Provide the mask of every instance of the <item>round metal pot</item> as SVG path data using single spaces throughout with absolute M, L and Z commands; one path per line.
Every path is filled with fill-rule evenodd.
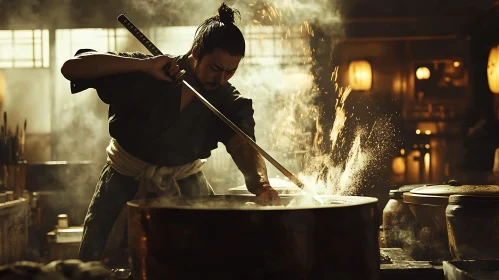
M 499 196 L 471 195 L 452 195 L 449 199 L 449 204 L 446 209 L 447 224 L 450 250 L 451 254 L 455 259 L 462 260 L 499 259 L 499 225 L 498 221 L 499 213 Z
M 461 185 L 456 182 L 450 182 L 450 185 L 436 185 L 417 188 L 403 194 L 404 203 L 408 204 L 411 211 L 416 218 L 419 228 L 418 239 L 431 251 L 427 258 L 435 260 L 449 259 L 450 255 L 448 244 L 448 236 L 446 218 L 446 209 L 449 202 L 449 197 L 456 194 L 469 195 L 484 195 L 499 194 L 499 186 L 493 185 Z
M 192 198 L 180 197 L 167 200 L 146 200 L 132 201 L 128 203 L 129 219 L 129 251 L 132 271 L 135 279 L 326 279 L 378 279 L 380 267 L 378 237 L 377 199 L 368 197 L 322 196 L 327 205 L 302 207 L 270 206 L 263 207 L 252 204 L 254 196 L 240 196 L 218 195 L 214 196 Z M 284 203 L 288 203 L 295 198 L 287 197 Z

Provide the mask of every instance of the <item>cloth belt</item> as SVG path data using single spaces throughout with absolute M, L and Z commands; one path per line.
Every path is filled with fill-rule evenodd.
M 181 195 L 180 189 L 177 180 L 183 179 L 202 171 L 202 166 L 207 161 L 199 159 L 185 165 L 169 167 L 167 166 L 158 166 L 148 163 L 137 158 L 125 151 L 113 137 L 106 149 L 107 155 L 107 161 L 114 170 L 123 176 L 132 177 L 139 181 L 139 186 L 138 191 L 134 199 L 141 199 L 146 198 L 148 193 L 152 192 L 156 193 L 159 197 Z M 104 255 L 112 255 L 116 253 L 116 250 L 120 250 L 124 240 L 123 236 L 127 229 L 127 213 L 125 204 L 112 229 L 108 239 Z M 100 213 L 102 216 L 106 213 Z
M 199 159 L 185 165 L 169 167 L 165 166 L 160 167 L 143 161 L 126 152 L 118 143 L 115 139 L 111 139 L 110 143 L 106 150 L 108 156 L 107 159 L 113 169 L 123 176 L 132 177 L 139 181 L 139 190 L 135 199 L 145 198 L 148 192 L 154 192 L 160 196 L 168 196 L 181 195 L 180 189 L 177 180 L 186 178 L 201 171 L 203 164 L 207 161 Z

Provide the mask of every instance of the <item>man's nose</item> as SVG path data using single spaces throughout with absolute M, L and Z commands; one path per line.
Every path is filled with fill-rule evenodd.
M 217 82 L 221 85 L 225 83 L 225 71 L 222 71 L 217 77 Z

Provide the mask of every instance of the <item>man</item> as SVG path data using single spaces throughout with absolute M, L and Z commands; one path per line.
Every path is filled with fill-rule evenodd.
M 163 69 L 173 76 L 181 69 L 187 71 L 183 78 L 200 91 L 204 97 L 254 140 L 254 124 L 252 101 L 243 97 L 228 81 L 234 74 L 245 53 L 245 41 L 241 32 L 234 23 L 234 14 L 239 13 L 222 3 L 216 15 L 204 21 L 198 28 L 191 50 L 185 56 L 175 57 L 167 55 L 153 57 L 140 53 L 98 53 L 92 50 L 79 50 L 75 57 L 65 62 L 61 70 L 65 78 L 71 81 L 72 94 L 94 87 L 102 101 L 109 105 L 109 131 L 112 139 L 107 149 L 108 161 L 103 170 L 85 219 L 83 240 L 80 249 L 80 258 L 84 261 L 99 260 L 113 225 L 126 202 L 138 197 L 165 196 L 190 196 L 209 195 L 213 193 L 202 172 L 202 159 L 208 158 L 219 142 L 223 142 L 234 161 L 244 176 L 248 190 L 256 195 L 260 204 L 280 204 L 278 194 L 269 184 L 264 160 L 254 149 L 220 120 L 183 85 L 172 87 L 172 81 Z

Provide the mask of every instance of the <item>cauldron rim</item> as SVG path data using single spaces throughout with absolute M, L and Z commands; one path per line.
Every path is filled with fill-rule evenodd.
M 272 206 L 264 207 L 266 206 L 244 207 L 229 207 L 231 206 L 224 207 L 216 206 L 218 207 L 187 206 L 170 204 L 166 202 L 162 203 L 160 199 L 145 199 L 133 200 L 126 203 L 128 207 L 148 209 L 166 209 L 212 211 L 279 211 L 302 210 L 314 210 L 321 209 L 342 208 L 368 205 L 379 202 L 376 197 L 358 196 L 323 195 L 319 196 L 326 200 L 346 202 L 347 203 L 335 204 L 330 204 L 318 206 L 288 207 L 290 206 Z M 229 197 L 232 199 L 239 199 L 243 202 L 243 199 L 254 198 L 254 195 L 213 195 L 215 196 L 195 197 L 189 197 L 173 198 L 178 199 L 194 200 L 210 197 Z M 281 195 L 281 197 L 292 197 L 297 195 Z

